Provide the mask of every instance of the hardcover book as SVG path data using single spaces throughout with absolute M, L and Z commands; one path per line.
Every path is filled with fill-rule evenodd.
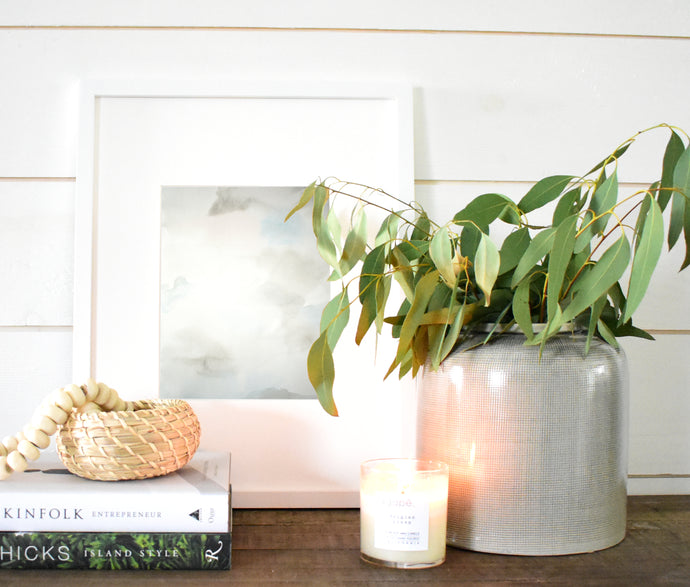
M 228 453 L 198 451 L 189 463 L 177 471 L 163 476 L 140 480 L 124 481 L 98 481 L 88 480 L 69 473 L 55 454 L 46 453 L 29 469 L 0 482 L 0 532 L 45 532 L 170 533 L 193 533 L 222 534 L 231 532 L 231 508 L 230 457 Z
M 91 533 L 41 532 L 1 532 L 0 537 L 0 568 L 15 569 L 90 569 L 113 570 L 131 569 L 148 570 L 229 570 L 231 565 L 231 532 L 217 533 L 148 533 L 143 532 L 125 533 L 95 532 Z

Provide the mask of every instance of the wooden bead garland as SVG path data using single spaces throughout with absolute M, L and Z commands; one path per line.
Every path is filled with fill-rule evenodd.
M 120 411 L 133 409 L 133 402 L 123 401 L 115 390 L 102 383 L 97 383 L 90 378 L 83 386 L 71 385 L 56 390 L 45 399 L 36 411 L 29 424 L 14 436 L 6 436 L 0 443 L 0 480 L 6 479 L 14 472 L 21 472 L 27 469 L 28 462 L 38 459 L 41 449 L 47 448 L 50 443 L 50 438 L 67 420 L 74 408 L 81 413 L 99 411 Z

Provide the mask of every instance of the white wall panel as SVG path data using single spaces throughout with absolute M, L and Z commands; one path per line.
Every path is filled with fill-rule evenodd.
M 92 2 L 85 0 L 0 2 L 0 129 L 0 178 L 75 178 L 80 79 L 305 80 L 404 82 L 415 88 L 415 171 L 418 198 L 439 218 L 481 192 L 500 191 L 518 199 L 537 178 L 554 173 L 583 173 L 635 131 L 660 122 L 675 123 L 690 131 L 687 97 L 690 86 L 690 11 L 686 0 L 556 2 L 544 0 L 468 2 L 457 0 L 354 0 L 346 4 L 311 0 L 197 0 L 131 0 Z M 7 407 L 0 417 L 0 430 L 13 434 L 49 390 L 69 382 L 71 363 L 71 328 L 71 300 L 73 185 L 69 182 L 0 181 L 0 267 L 4 288 L 0 316 L 0 396 Z M 690 491 L 690 447 L 688 373 L 690 274 L 676 275 L 678 252 L 663 259 L 654 285 L 636 316 L 639 326 L 675 334 L 659 334 L 657 343 L 626 339 L 632 374 L 630 492 Z M 660 174 L 656 162 L 667 137 L 663 134 L 635 151 L 621 174 L 624 181 L 646 183 Z M 315 169 L 313 175 L 327 176 L 331 170 Z M 646 158 L 655 149 L 652 165 Z
M 688 36 L 690 19 L 684 0 L 657 0 L 653 3 L 642 0 L 581 0 L 577 3 L 548 0 L 522 0 L 517 10 L 512 0 L 486 0 L 482 2 L 467 0 L 351 0 L 347 3 L 327 2 L 320 0 L 197 0 L 193 3 L 183 0 L 102 0 L 96 3 L 89 0 L 64 0 L 58 3 L 48 0 L 25 0 L 18 2 L 3 1 L 0 24 L 38 26 L 148 26 L 344 28 L 402 30 L 406 29 L 553 32 L 563 33 Z
M 0 176 L 74 176 L 77 120 L 77 83 L 84 78 L 168 78 L 187 79 L 391 81 L 404 82 L 417 88 L 415 114 L 417 179 L 532 180 L 553 173 L 581 173 L 637 130 L 663 121 L 690 128 L 690 113 L 685 98 L 690 82 L 690 40 L 512 35 L 452 34 L 447 35 L 326 32 L 67 30 L 0 30 L 0 68 L 6 89 L 0 120 L 6 139 L 0 145 Z M 657 166 L 633 154 L 634 163 L 626 167 L 624 179 L 645 182 L 658 174 Z M 663 149 L 664 136 L 660 133 L 653 145 Z M 328 170 L 315 170 L 315 174 L 328 175 Z
M 0 438 L 18 432 L 31 418 L 36 408 L 48 393 L 71 382 L 71 328 L 65 328 L 0 328 L 0 398 L 4 409 L 0 412 Z
M 688 359 L 688 349 L 690 345 L 690 334 L 658 335 L 655 342 L 626 339 L 624 345 L 630 366 L 631 382 L 630 431 L 630 448 L 629 471 L 631 475 L 690 474 L 690 432 L 688 423 L 690 412 L 690 363 Z
M 70 182 L 22 182 L 0 181 L 0 274 L 2 278 L 2 303 L 0 307 L 0 326 L 11 326 L 72 325 L 74 214 L 74 184 Z

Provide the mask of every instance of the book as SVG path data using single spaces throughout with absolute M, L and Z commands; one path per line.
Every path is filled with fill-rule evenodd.
M 0 569 L 80 569 L 125 570 L 131 569 L 148 570 L 228 570 L 231 566 L 231 536 L 230 532 L 220 533 L 148 533 L 144 532 L 126 533 L 96 532 L 1 532 L 0 537 Z
M 0 482 L 0 532 L 105 532 L 194 533 L 221 534 L 231 532 L 230 453 L 197 451 L 191 461 L 181 469 L 167 475 L 147 479 L 127 481 L 93 481 L 71 474 L 58 459 L 57 454 L 44 454 L 33 467 Z

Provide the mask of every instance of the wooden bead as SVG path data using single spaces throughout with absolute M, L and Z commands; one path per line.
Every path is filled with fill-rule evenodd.
M 98 402 L 105 411 L 111 411 L 115 409 L 122 400 L 118 396 L 112 389 L 110 395 L 106 401 L 102 402 Z
M 24 435 L 28 441 L 32 443 L 40 449 L 46 449 L 50 444 L 50 437 L 46 433 L 41 430 L 38 430 L 30 425 L 27 425 L 23 430 Z
M 12 436 L 7 436 L 2 439 L 2 443 L 6 449 L 8 453 L 10 453 L 15 450 L 16 450 L 18 442 L 16 438 Z
M 21 472 L 25 471 L 28 466 L 27 460 L 21 453 L 14 449 L 7 457 L 6 456 L 9 467 L 13 470 L 17 472 Z
M 31 421 L 31 423 L 36 429 L 41 430 L 50 436 L 54 434 L 57 430 L 57 424 L 52 420 L 46 416 L 37 413 Z
M 99 405 L 94 402 L 88 402 L 79 408 L 78 412 L 82 414 L 91 413 L 101 412 L 103 411 Z
M 39 413 L 44 416 L 55 422 L 56 424 L 61 425 L 65 423 L 68 417 L 68 413 L 67 413 L 58 406 L 53 404 L 51 405 L 45 405 L 40 407 Z
M 74 406 L 74 403 L 70 395 L 63 389 L 58 389 L 49 396 L 49 401 L 55 405 L 59 407 L 67 413 L 71 411 Z
M 34 461 L 38 459 L 40 455 L 40 451 L 34 444 L 27 440 L 22 440 L 18 445 L 18 450 L 27 460 Z
M 112 409 L 116 411 L 122 411 L 127 409 L 127 404 L 123 399 L 118 396 L 115 404 Z
M 7 462 L 7 456 L 0 456 L 0 481 L 6 479 L 10 477 L 13 471 L 9 466 Z
M 91 378 L 87 380 L 85 385 L 86 389 L 85 392 L 87 401 L 94 401 L 98 394 L 100 390 L 98 384 Z
M 94 401 L 96 404 L 102 405 L 107 402 L 108 402 L 112 395 L 112 390 L 108 386 L 103 383 L 98 382 L 99 392 Z
M 78 408 L 83 405 L 86 401 L 86 396 L 83 390 L 79 387 L 73 384 L 72 384 L 64 388 L 65 392 L 69 395 L 73 402 L 73 406 Z

